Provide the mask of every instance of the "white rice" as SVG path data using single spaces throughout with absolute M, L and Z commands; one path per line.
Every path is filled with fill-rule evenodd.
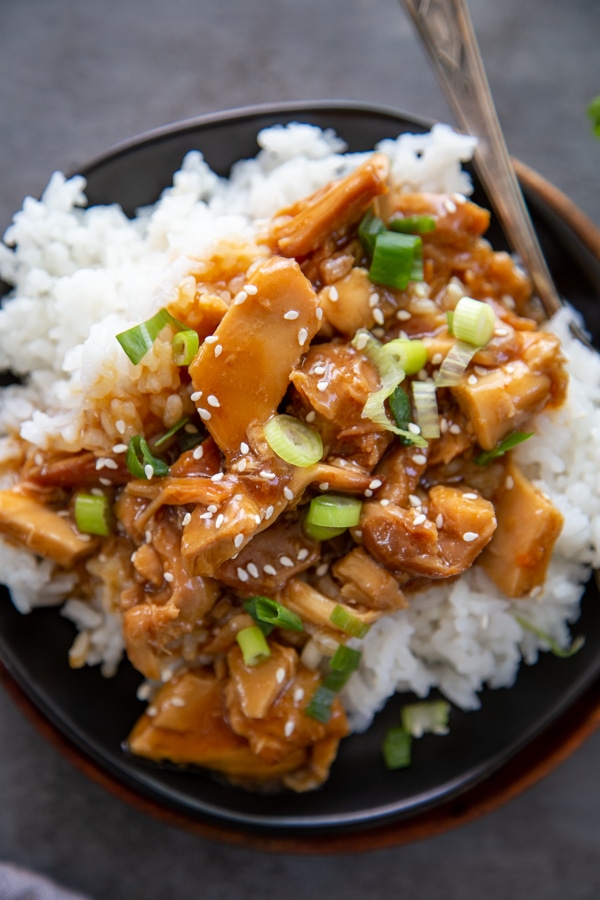
M 76 451 L 87 399 L 102 397 L 117 381 L 131 378 L 130 366 L 113 336 L 165 306 L 216 240 L 226 235 L 237 241 L 251 241 L 265 218 L 356 166 L 366 154 L 343 154 L 345 144 L 334 134 L 302 123 L 265 130 L 258 136 L 261 150 L 255 159 L 237 163 L 228 182 L 214 175 L 198 152 L 190 152 L 159 202 L 129 221 L 117 206 L 85 209 L 85 179 L 54 174 L 41 200 L 27 198 L 0 246 L 0 277 L 16 286 L 0 312 L 0 366 L 26 377 L 25 384 L 2 390 L 0 397 L 0 461 L 12 459 L 15 433 L 41 448 L 67 445 Z M 571 375 L 568 405 L 553 415 L 539 415 L 536 438 L 519 448 L 516 455 L 528 475 L 548 494 L 566 519 L 544 591 L 538 597 L 512 602 L 501 596 L 477 567 L 452 584 L 432 587 L 415 597 L 409 608 L 376 623 L 363 643 L 363 663 L 342 694 L 354 729 L 363 730 L 391 693 L 409 690 L 424 698 L 434 686 L 462 708 L 477 708 L 482 687 L 507 687 L 514 682 L 522 659 L 532 664 L 546 644 L 515 621 L 516 612 L 564 646 L 569 642 L 569 623 L 577 618 L 583 586 L 591 567 L 600 566 L 600 469 L 597 448 L 600 436 L 600 360 L 570 337 L 565 310 L 549 326 L 563 339 Z M 72 595 L 73 577 L 5 542 L 0 542 L 0 574 L 20 612 L 27 613 L 35 606 L 60 603 L 69 596 L 61 611 L 78 627 L 79 636 L 72 651 L 72 664 L 101 664 L 105 674 L 114 673 L 123 652 L 116 598 L 103 595 L 86 604 Z M 460 163 L 470 160 L 476 142 L 439 124 L 428 134 L 383 141 L 378 148 L 391 156 L 394 175 L 407 189 L 469 194 L 472 186 Z

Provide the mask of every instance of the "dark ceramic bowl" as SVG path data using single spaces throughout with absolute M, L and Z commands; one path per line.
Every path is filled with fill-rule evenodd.
M 380 752 L 386 728 L 397 723 L 398 709 L 407 697 L 393 697 L 367 733 L 344 740 L 327 784 L 310 794 L 257 795 L 228 785 L 206 773 L 154 765 L 126 754 L 121 744 L 143 708 L 135 695 L 140 676 L 125 662 L 114 679 L 103 679 L 97 669 L 70 670 L 66 656 L 73 637 L 72 626 L 54 610 L 40 609 L 27 616 L 19 615 L 5 595 L 0 603 L 0 653 L 5 681 L 48 734 L 95 778 L 142 807 L 205 834 L 275 848 L 316 851 L 401 842 L 445 828 L 488 810 L 547 771 L 581 741 L 597 724 L 600 665 L 600 603 L 594 580 L 590 581 L 575 631 L 586 635 L 585 647 L 575 656 L 563 661 L 545 653 L 536 667 L 522 667 L 516 686 L 510 690 L 484 691 L 479 712 L 452 711 L 449 736 L 424 738 L 417 743 L 411 768 L 395 772 L 385 770 Z M 120 203 L 128 213 L 156 200 L 189 149 L 200 149 L 212 167 L 225 176 L 235 160 L 256 154 L 256 133 L 265 126 L 298 120 L 332 128 L 347 141 L 350 150 L 369 150 L 379 140 L 406 131 L 425 132 L 431 124 L 396 111 L 343 103 L 313 103 L 280 107 L 264 107 L 190 120 L 141 137 L 110 152 L 85 167 L 90 204 Z M 591 334 L 600 337 L 600 240 L 593 227 L 564 197 L 528 170 L 518 168 L 534 221 L 559 290 L 584 312 Z M 489 236 L 498 249 L 509 245 L 495 220 Z M 486 205 L 486 197 L 478 185 L 474 199 Z

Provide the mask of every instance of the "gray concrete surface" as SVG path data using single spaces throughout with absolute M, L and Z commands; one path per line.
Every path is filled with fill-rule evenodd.
M 450 115 L 397 0 L 126 0 L 0 0 L 0 227 L 4 227 L 26 193 L 39 194 L 53 169 L 71 170 L 109 146 L 143 130 L 200 113 L 263 101 L 326 98 L 344 98 L 388 104 L 447 121 Z M 403 896 L 427 900 L 495 900 L 528 898 L 594 900 L 600 892 L 600 733 L 555 773 L 520 798 L 474 825 L 418 844 L 357 856 L 306 858 L 274 855 L 213 843 L 163 825 L 132 810 L 72 769 L 0 692 L 0 858 L 28 866 L 98 900 L 260 898 L 280 891 L 289 900 L 325 895 L 331 900 Z M 600 142 L 591 137 L 585 113 L 587 102 L 600 91 L 600 3 L 596 0 L 472 0 L 473 16 L 511 151 L 566 192 L 600 225 Z

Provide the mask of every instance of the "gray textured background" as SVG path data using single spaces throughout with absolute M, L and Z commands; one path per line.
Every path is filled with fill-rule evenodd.
M 128 136 L 184 117 L 261 101 L 344 98 L 387 104 L 446 121 L 450 115 L 397 0 L 106 0 L 0 0 L 0 227 L 5 226 L 26 193 L 39 194 L 53 169 L 70 170 Z M 466 828 L 418 844 L 363 855 L 314 858 L 279 856 L 212 843 L 163 825 L 130 809 L 76 772 L 41 738 L 4 695 L 0 693 L 0 858 L 29 866 L 99 900 L 257 898 L 280 891 L 289 900 L 325 895 L 330 900 L 394 896 L 454 900 L 521 898 L 592 900 L 600 895 L 600 733 L 595 736 L 553 775 L 505 808 Z M 600 90 L 600 2 L 591 0 L 472 0 L 472 12 L 510 150 L 561 188 L 600 226 L 600 142 L 591 137 L 584 108 Z

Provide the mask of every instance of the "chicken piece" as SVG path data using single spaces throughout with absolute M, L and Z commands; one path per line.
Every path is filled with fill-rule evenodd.
M 315 292 L 295 261 L 276 257 L 260 264 L 248 280 L 249 291 L 240 292 L 243 302 L 234 301 L 215 332 L 213 343 L 204 342 L 189 369 L 195 392 L 201 394 L 196 406 L 206 427 L 229 461 L 240 452 L 240 445 L 248 440 L 249 427 L 255 423 L 263 424 L 274 415 L 288 387 L 290 371 L 296 365 L 319 328 L 317 314 L 318 302 Z M 221 347 L 219 355 L 215 355 L 215 347 Z
M 339 697 L 333 702 L 331 719 L 326 724 L 306 715 L 305 710 L 319 684 L 320 675 L 309 670 L 298 661 L 294 676 L 287 679 L 287 669 L 280 691 L 264 717 L 251 719 L 244 713 L 242 696 L 239 691 L 239 683 L 230 678 L 225 689 L 225 696 L 229 721 L 233 730 L 248 741 L 253 751 L 266 762 L 273 764 L 281 763 L 292 752 L 308 748 L 324 739 L 340 739 L 348 734 L 348 725 Z M 233 654 L 238 652 L 234 647 Z
M 290 379 L 298 394 L 293 399 L 293 410 L 303 419 L 309 411 L 317 414 L 314 423 L 322 435 L 326 449 L 325 456 L 338 456 L 371 470 L 377 463 L 393 439 L 393 435 L 362 416 L 363 408 L 370 394 L 380 387 L 379 375 L 375 367 L 366 356 L 349 345 L 329 343 L 312 346 L 301 363 L 292 371 Z
M 333 233 L 339 233 L 360 219 L 375 198 L 388 190 L 389 161 L 384 154 L 376 153 L 349 175 L 330 184 L 290 209 L 280 211 L 276 217 L 270 238 L 276 252 L 288 257 L 302 258 L 317 249 Z
M 128 738 L 127 744 L 132 753 L 157 761 L 168 760 L 178 764 L 193 764 L 221 772 L 232 778 L 258 784 L 276 780 L 284 773 L 293 771 L 306 763 L 307 755 L 303 747 L 291 752 L 277 764 L 266 763 L 250 749 L 248 741 L 234 732 L 227 723 L 222 683 L 208 669 L 186 673 L 163 686 L 151 704 L 157 715 L 151 716 L 146 713 L 139 719 Z
M 522 332 L 519 336 L 521 343 L 521 357 L 500 369 L 492 370 L 487 374 L 478 376 L 476 382 L 470 384 L 470 374 L 465 373 L 460 383 L 450 390 L 471 423 L 478 442 L 484 450 L 490 450 L 509 433 L 520 428 L 529 418 L 548 405 L 559 405 L 564 399 L 566 392 L 567 376 L 558 338 L 551 334 Z
M 456 576 L 471 566 L 493 535 L 496 525 L 493 505 L 479 496 L 476 492 L 438 484 L 430 490 L 427 504 L 423 508 L 403 509 L 392 504 L 385 507 L 375 503 L 364 504 L 360 524 L 364 545 L 371 555 L 391 572 L 406 575 L 436 579 Z
M 249 666 L 244 663 L 243 656 L 239 646 L 233 646 L 228 655 L 228 664 L 231 677 L 231 682 L 239 700 L 240 708 L 244 716 L 250 719 L 264 719 L 279 696 L 296 674 L 298 663 L 298 656 L 293 648 L 280 645 L 270 639 L 269 643 L 271 655 L 258 665 Z
M 555 544 L 562 530 L 563 517 L 548 498 L 527 479 L 513 461 L 509 460 L 506 465 L 503 487 L 495 502 L 498 527 L 490 543 L 478 562 L 498 587 L 509 597 L 521 597 L 529 595 L 531 591 L 543 585 Z
M 283 517 L 267 529 L 256 534 L 252 539 L 236 556 L 219 567 L 215 574 L 217 579 L 243 595 L 248 593 L 271 596 L 281 590 L 290 579 L 314 565 L 320 555 L 320 543 L 307 538 L 303 530 L 301 521 L 296 517 Z
M 345 556 L 338 560 L 332 567 L 334 576 L 343 583 L 339 592 L 346 601 L 372 609 L 388 612 L 407 607 L 408 604 L 397 582 L 384 567 L 378 563 L 361 547 L 356 547 Z
M 374 473 L 383 483 L 377 494 L 378 500 L 386 500 L 403 507 L 408 507 L 410 495 L 414 495 L 427 464 L 428 448 L 419 448 L 418 453 L 414 446 L 404 445 L 397 443 L 383 459 Z M 419 461 L 415 462 L 415 455 Z
M 32 552 L 49 559 L 61 566 L 67 568 L 73 567 L 78 561 L 89 555 L 97 548 L 98 542 L 86 534 L 81 534 L 70 520 L 29 496 L 15 489 L 0 491 L 0 532 Z
M 353 337 L 359 328 L 371 329 L 375 323 L 372 306 L 370 301 L 375 289 L 374 284 L 370 280 L 366 269 L 359 267 L 354 267 L 343 277 L 332 285 L 324 287 L 319 294 L 321 305 L 326 319 L 336 330 L 349 339 Z
M 128 471 L 123 457 L 115 456 L 109 458 L 113 461 L 110 468 L 105 465 L 99 466 L 99 458 L 93 452 L 84 452 L 63 457 L 46 459 L 40 466 L 35 465 L 27 470 L 27 479 L 37 485 L 51 487 L 88 489 L 105 484 L 106 480 L 115 485 L 125 484 L 131 477 Z
M 337 626 L 331 622 L 331 616 L 337 606 L 341 606 L 355 618 L 368 625 L 380 618 L 381 613 L 373 609 L 366 609 L 348 605 L 342 602 L 342 598 L 332 599 L 321 593 L 299 578 L 295 578 L 290 580 L 278 597 L 279 601 L 285 606 L 300 616 L 305 623 L 332 630 L 337 630 Z

